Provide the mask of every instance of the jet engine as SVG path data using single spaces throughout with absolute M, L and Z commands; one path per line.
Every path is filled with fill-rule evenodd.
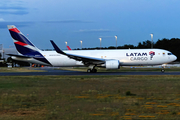
M 106 69 L 119 69 L 120 68 L 120 64 L 119 60 L 110 60 L 106 61 L 105 65 Z

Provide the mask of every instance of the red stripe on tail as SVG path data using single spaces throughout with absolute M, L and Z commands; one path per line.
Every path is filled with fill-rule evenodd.
M 17 28 L 13 28 L 8 30 L 18 33 L 20 33 L 20 32 Z
M 25 43 L 24 43 L 17 41 L 19 42 L 16 42 L 14 43 L 22 46 L 29 45 Z

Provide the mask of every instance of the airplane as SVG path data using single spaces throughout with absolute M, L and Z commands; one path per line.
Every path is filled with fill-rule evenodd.
M 145 66 L 160 65 L 168 63 L 176 60 L 178 58 L 170 52 L 166 50 L 160 49 L 128 49 L 100 50 L 69 50 L 63 51 L 57 46 L 53 40 L 49 40 L 53 46 L 55 50 L 56 51 L 43 51 L 39 49 L 26 37 L 13 25 L 8 25 L 8 28 L 11 36 L 14 42 L 16 48 L 18 52 L 18 54 L 7 54 L 9 55 L 15 60 L 23 61 L 31 63 L 39 64 L 47 66 L 62 67 L 78 67 L 82 66 L 89 67 L 86 72 L 92 73 L 96 73 L 97 71 L 96 67 L 102 67 L 108 69 L 119 69 L 121 65 L 122 66 Z M 164 72 L 164 69 L 162 68 L 161 72 Z

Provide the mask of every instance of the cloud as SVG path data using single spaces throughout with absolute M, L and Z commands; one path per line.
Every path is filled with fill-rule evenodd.
M 18 28 L 31 25 L 35 23 L 33 22 L 12 22 L 4 21 L 0 21 L 0 29 L 7 29 L 7 25 L 16 25 Z
M 105 38 L 112 38 L 116 36 L 100 36 L 98 37 Z
M 88 29 L 90 30 L 86 29 L 82 29 L 78 31 L 74 31 L 77 32 L 112 32 L 114 30 L 104 29 Z
M 0 18 L 0 22 L 6 21 L 2 18 Z
M 0 14 L 8 14 L 21 15 L 28 14 L 30 12 L 24 11 L 0 11 Z
M 76 20 L 61 20 L 59 21 L 46 21 L 46 23 L 94 23 L 92 21 L 88 21 Z
M 27 8 L 21 6 L 23 5 L 20 5 L 24 2 L 18 3 L 17 4 L 18 1 L 15 2 L 15 3 L 11 1 L 7 1 L 5 2 L 4 3 L 0 5 L 0 14 L 10 14 L 21 15 L 28 14 L 29 13 Z
M 0 6 L 0 10 L 10 10 L 8 9 L 17 10 L 25 10 L 26 8 L 25 7 L 17 6 Z

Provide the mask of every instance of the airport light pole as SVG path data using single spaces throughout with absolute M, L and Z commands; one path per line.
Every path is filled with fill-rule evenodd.
M 100 42 L 100 50 L 101 48 L 101 42 L 102 38 L 99 38 Z
M 153 47 L 153 34 L 149 34 L 151 35 L 151 50 Z
M 82 40 L 80 41 L 81 45 L 81 51 L 82 49 Z
M 65 42 L 66 46 L 67 49 L 67 42 Z
M 117 48 L 117 35 L 115 36 L 116 42 L 116 50 Z

